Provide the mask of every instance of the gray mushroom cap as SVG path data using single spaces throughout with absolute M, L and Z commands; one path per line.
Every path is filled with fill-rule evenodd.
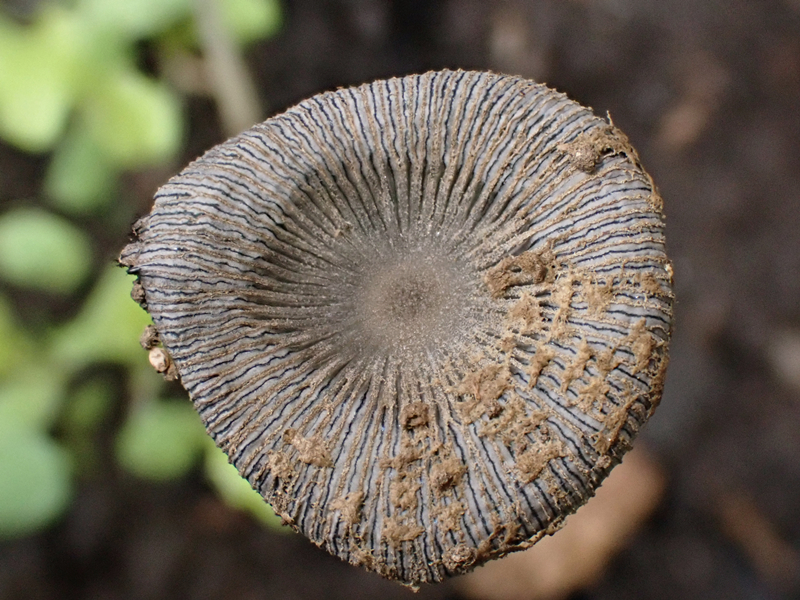
M 135 225 L 136 238 L 119 258 L 136 275 L 159 335 L 209 433 L 242 474 L 295 529 L 340 558 L 411 585 L 437 581 L 532 543 L 559 528 L 566 516 L 588 500 L 658 404 L 663 384 L 672 319 L 671 267 L 664 250 L 662 202 L 626 138 L 612 125 L 548 87 L 518 78 L 487 73 L 445 71 L 383 81 L 316 96 L 212 149 L 159 189 L 152 212 Z

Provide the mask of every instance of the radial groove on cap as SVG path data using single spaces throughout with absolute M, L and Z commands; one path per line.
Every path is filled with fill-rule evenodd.
M 557 92 L 519 78 L 472 72 L 441 72 L 384 81 L 316 96 L 209 151 L 158 191 L 152 213 L 136 224 L 137 239 L 124 250 L 120 260 L 139 276 L 149 312 L 208 431 L 252 485 L 298 530 L 339 557 L 410 584 L 436 581 L 536 541 L 587 500 L 627 448 L 660 399 L 672 318 L 671 268 L 664 252 L 662 202 L 626 138 L 615 128 Z

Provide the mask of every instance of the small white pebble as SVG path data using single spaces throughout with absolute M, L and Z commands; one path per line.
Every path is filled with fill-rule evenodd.
M 150 350 L 148 356 L 149 362 L 158 373 L 165 373 L 169 368 L 171 361 L 168 354 L 163 348 L 158 347 Z

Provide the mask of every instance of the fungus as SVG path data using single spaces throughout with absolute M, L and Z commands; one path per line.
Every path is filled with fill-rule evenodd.
M 315 96 L 210 150 L 157 191 L 152 212 L 134 225 L 136 238 L 123 251 L 119 261 L 138 277 L 137 297 L 152 315 L 165 365 L 174 365 L 209 433 L 245 477 L 292 527 L 335 555 L 412 586 L 437 581 L 531 544 L 559 528 L 565 517 L 589 499 L 660 401 L 672 320 L 671 267 L 665 254 L 660 196 L 626 139 L 614 126 L 559 93 L 524 79 L 487 73 L 443 71 L 383 81 Z

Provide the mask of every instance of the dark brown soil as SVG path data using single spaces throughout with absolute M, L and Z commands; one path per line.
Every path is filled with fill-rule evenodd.
M 670 479 L 668 495 L 654 518 L 616 559 L 599 583 L 579 598 L 749 599 L 800 598 L 800 476 L 800 346 L 785 342 L 800 339 L 800 2 L 796 0 L 493 0 L 285 0 L 286 25 L 279 37 L 254 47 L 248 58 L 271 114 L 317 92 L 383 77 L 446 67 L 487 69 L 524 75 L 545 82 L 605 115 L 626 133 L 660 188 L 668 220 L 668 245 L 675 266 L 677 323 L 663 403 L 640 437 L 664 464 Z M 109 461 L 102 476 L 86 478 L 65 521 L 44 534 L 0 545 L 0 598 L 458 598 L 452 584 L 426 588 L 417 594 L 337 561 L 297 536 L 273 534 L 223 506 L 197 475 L 195 480 L 159 485 L 132 480 Z M 45 162 L 0 145 L 0 208 L 38 193 Z M 184 159 L 191 159 L 222 139 L 211 101 L 195 98 L 188 103 L 192 130 Z M 169 173 L 128 175 L 126 193 L 143 214 L 151 193 Z M 126 242 L 127 214 L 114 234 L 99 232 L 107 260 Z M 40 299 L 28 319 L 62 314 L 71 308 Z

